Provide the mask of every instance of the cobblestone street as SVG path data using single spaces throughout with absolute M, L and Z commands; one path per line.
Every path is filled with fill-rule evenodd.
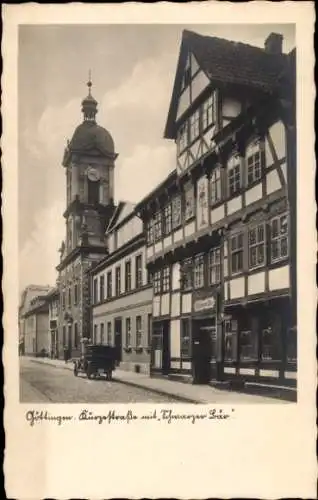
M 35 363 L 25 358 L 20 360 L 20 399 L 21 403 L 92 403 L 136 403 L 140 402 L 153 403 L 160 403 L 167 402 L 174 403 L 178 401 L 171 397 L 154 393 L 145 389 L 130 386 L 114 381 L 110 382 L 103 379 L 89 380 L 83 376 L 75 377 L 72 371 Z

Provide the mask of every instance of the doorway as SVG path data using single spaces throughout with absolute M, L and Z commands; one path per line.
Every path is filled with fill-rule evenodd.
M 120 316 L 119 318 L 115 318 L 114 325 L 115 340 L 116 356 L 117 361 L 120 362 L 122 361 L 122 319 Z
M 167 319 L 166 321 L 154 322 L 153 326 L 152 341 L 151 364 L 152 370 L 167 375 L 170 370 L 170 331 L 169 322 Z
M 192 342 L 192 348 L 193 358 L 192 362 L 193 376 L 193 383 L 200 384 L 208 384 L 214 375 L 214 368 L 216 364 L 216 322 L 215 317 L 210 317 L 205 319 L 195 320 L 193 321 Z

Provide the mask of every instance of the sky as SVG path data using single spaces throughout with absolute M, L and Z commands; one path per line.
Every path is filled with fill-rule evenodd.
M 227 24 L 173 25 L 23 25 L 19 27 L 18 92 L 18 146 L 19 282 L 19 291 L 29 284 L 55 284 L 57 275 L 56 266 L 60 260 L 58 250 L 65 235 L 65 222 L 62 215 L 65 209 L 65 171 L 61 164 L 66 141 L 71 138 L 75 128 L 82 121 L 81 101 L 87 94 L 87 84 L 89 68 L 92 74 L 92 94 L 98 102 L 97 122 L 108 130 L 113 137 L 118 155 L 115 168 L 115 201 L 122 200 L 137 202 L 151 190 L 175 168 L 175 142 L 162 138 L 171 96 L 183 29 L 193 30 L 198 33 L 225 38 L 262 47 L 267 36 L 274 31 L 284 35 L 283 51 L 288 53 L 294 46 L 294 26 L 286 24 L 276 25 L 231 25 Z

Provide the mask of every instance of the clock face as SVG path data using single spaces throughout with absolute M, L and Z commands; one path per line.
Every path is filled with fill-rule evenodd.
M 99 179 L 99 173 L 95 168 L 89 167 L 87 171 L 87 176 L 90 181 L 98 181 Z

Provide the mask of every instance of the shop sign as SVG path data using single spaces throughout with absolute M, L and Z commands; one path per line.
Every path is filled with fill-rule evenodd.
M 214 310 L 216 307 L 216 298 L 213 296 L 202 299 L 197 299 L 194 303 L 194 311 L 197 312 L 206 311 L 204 310 L 210 309 Z

